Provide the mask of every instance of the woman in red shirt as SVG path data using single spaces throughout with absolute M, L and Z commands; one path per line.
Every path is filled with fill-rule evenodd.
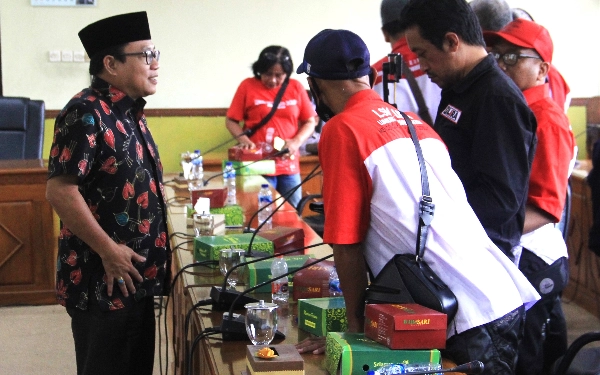
M 293 71 L 293 65 L 289 50 L 280 46 L 269 46 L 262 50 L 257 61 L 252 66 L 254 77 L 243 79 L 236 92 L 226 116 L 226 126 L 232 135 L 237 138 L 242 148 L 262 148 L 263 156 L 274 152 L 273 143 L 277 136 L 285 141 L 284 148 L 288 149 L 289 153 L 275 159 L 276 169 L 274 174 L 264 176 L 273 187 L 283 196 L 300 184 L 299 148 L 313 132 L 316 124 L 315 118 L 316 114 L 306 90 L 299 81 L 288 78 Z M 271 111 L 275 97 L 286 79 L 290 80 L 277 108 L 271 119 L 251 136 L 242 135 L 243 131 L 254 128 Z M 287 199 L 295 208 L 302 195 L 300 187 Z

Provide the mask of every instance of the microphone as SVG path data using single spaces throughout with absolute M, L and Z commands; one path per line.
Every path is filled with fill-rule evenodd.
M 283 203 L 288 200 L 299 187 L 309 180 L 313 178 L 319 174 L 314 172 L 321 166 L 318 163 L 297 186 L 284 195 L 274 200 L 268 205 L 266 205 L 260 208 L 252 215 L 248 221 L 247 227 L 243 232 L 248 233 L 257 232 L 264 224 L 264 222 L 259 225 L 256 230 L 251 230 L 250 226 L 252 222 L 259 212 L 263 210 L 267 207 L 272 204 L 278 199 L 283 198 L 284 202 L 279 205 L 267 218 L 270 219 Z
M 484 365 L 481 361 L 475 360 L 452 368 L 446 369 L 435 370 L 417 371 L 411 371 L 410 374 L 417 375 L 436 374 L 440 373 L 453 372 L 458 372 L 466 374 L 479 374 L 484 370 Z
M 283 201 L 267 216 L 266 220 L 259 224 L 251 237 L 248 246 L 246 253 L 246 257 L 265 257 L 267 254 L 259 252 L 257 253 L 252 253 L 252 246 L 254 239 L 259 232 L 262 228 L 273 216 L 277 211 L 295 192 L 298 189 L 307 181 L 317 175 L 313 174 L 320 165 L 316 165 L 313 169 L 300 183 L 287 193 L 283 197 Z M 248 233 L 250 223 L 251 223 L 253 218 L 262 210 L 269 205 L 266 205 L 258 209 L 249 221 L 247 230 L 244 230 L 245 233 Z M 270 206 L 274 201 L 269 203 Z
M 250 163 L 234 168 L 236 171 L 258 162 L 281 156 L 287 153 L 289 153 L 289 149 L 287 148 L 282 149 L 282 150 L 258 160 L 253 161 Z M 205 186 L 207 185 L 209 181 L 226 173 L 224 170 L 223 172 L 216 174 L 205 180 L 203 180 L 203 185 L 201 186 Z
M 218 311 L 226 311 L 229 309 L 242 309 L 247 303 L 258 302 L 257 299 L 250 297 L 240 297 L 242 293 L 232 289 L 227 289 L 227 281 L 231 273 L 238 268 L 250 264 L 263 260 L 270 259 L 280 256 L 322 245 L 324 243 L 320 243 L 311 245 L 298 249 L 294 249 L 279 253 L 260 258 L 258 258 L 245 262 L 240 263 L 234 266 L 225 274 L 223 283 L 221 287 L 215 286 L 211 287 L 210 296 L 212 300 L 212 309 Z
M 230 142 L 234 141 L 240 137 L 245 135 L 249 137 L 255 133 L 256 132 L 251 130 L 253 129 L 245 129 L 247 130 L 243 131 L 239 134 L 238 135 L 231 138 L 206 151 L 202 154 L 203 156 L 225 145 Z
M 322 258 L 317 259 L 316 261 L 302 266 L 296 270 L 290 271 L 275 278 L 273 278 L 243 291 L 240 295 L 235 298 L 228 312 L 224 314 L 224 317 L 219 330 L 221 333 L 224 341 L 248 340 L 245 324 L 245 319 L 242 319 L 240 314 L 235 319 L 232 311 L 238 300 L 244 297 L 248 293 L 263 286 L 271 283 L 274 281 L 287 276 L 301 270 L 332 257 L 333 253 Z

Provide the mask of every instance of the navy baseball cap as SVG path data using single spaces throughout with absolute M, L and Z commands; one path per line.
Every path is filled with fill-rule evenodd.
M 305 73 L 312 77 L 328 80 L 342 80 L 359 78 L 370 74 L 370 55 L 367 47 L 363 40 L 357 35 L 347 30 L 341 30 L 325 29 L 320 32 L 311 39 L 307 45 L 305 51 L 303 61 L 297 69 L 296 73 L 300 74 Z

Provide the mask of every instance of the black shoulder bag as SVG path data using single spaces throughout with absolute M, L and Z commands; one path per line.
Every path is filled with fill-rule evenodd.
M 455 295 L 448 287 L 431 269 L 423 259 L 428 229 L 433 217 L 435 206 L 429 193 L 428 178 L 421 148 L 413 124 L 406 114 L 401 112 L 405 120 L 415 147 L 420 166 L 422 190 L 422 195 L 419 207 L 420 212 L 416 246 L 416 254 L 397 254 L 388 262 L 366 290 L 365 303 L 392 303 L 396 304 L 415 303 L 446 314 L 448 323 L 452 321 L 458 309 L 458 302 Z

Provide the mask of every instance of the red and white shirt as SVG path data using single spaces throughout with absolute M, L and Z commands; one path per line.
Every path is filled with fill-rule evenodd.
M 324 242 L 335 244 L 362 244 L 365 258 L 375 276 L 395 254 L 414 251 L 417 237 L 418 203 L 422 194 L 420 169 L 414 145 L 402 116 L 394 107 L 383 102 L 373 90 L 363 90 L 351 97 L 343 111 L 332 118 L 323 129 L 319 147 L 319 156 L 323 172 L 323 193 L 325 212 Z M 469 205 L 461 182 L 452 169 L 446 147 L 434 130 L 412 113 L 406 113 L 413 119 L 425 160 L 430 190 L 435 206 L 435 214 L 429 230 L 424 259 L 455 294 L 460 305 L 457 314 L 447 333 L 448 337 L 499 318 L 523 304 L 532 305 L 539 297 L 532 286 L 514 264 L 492 243 Z

